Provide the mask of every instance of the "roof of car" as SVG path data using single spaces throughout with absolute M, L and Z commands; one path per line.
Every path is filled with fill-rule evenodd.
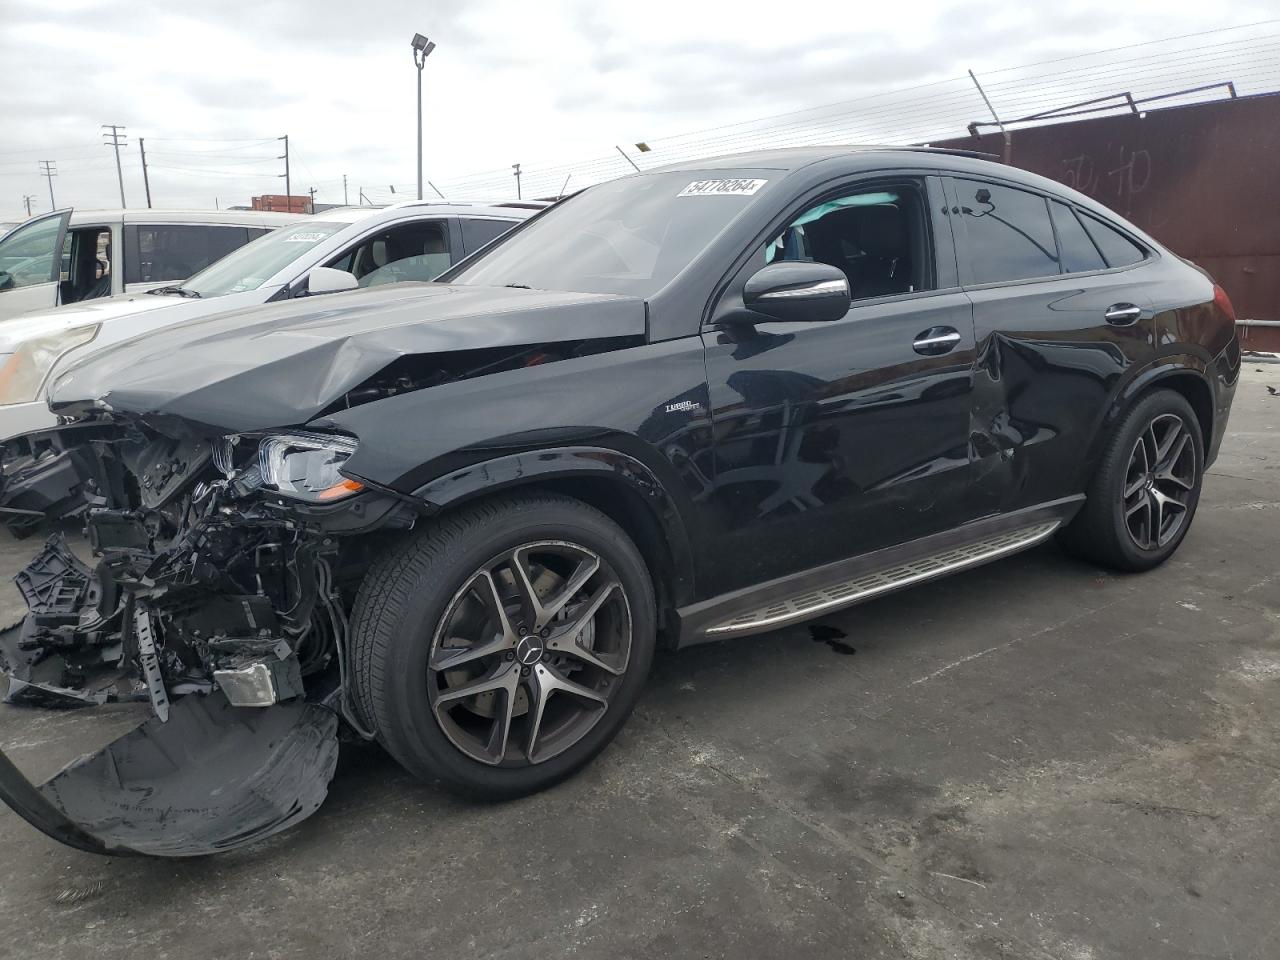
M 650 169 L 643 172 L 690 171 L 724 169 L 763 169 L 794 170 L 822 161 L 841 157 L 883 154 L 928 154 L 985 159 L 997 159 L 992 155 L 974 151 L 916 146 L 855 144 L 807 146 L 761 150 L 678 162 Z
M 180 209 L 130 208 L 85 209 L 72 208 L 71 222 L 78 224 L 100 222 L 165 223 L 204 223 L 276 227 L 304 219 L 309 215 L 247 210 L 236 211 Z
M 512 219 L 525 219 L 550 204 L 539 201 L 468 201 L 410 200 L 388 205 L 335 207 L 316 214 L 318 220 L 332 222 L 353 223 L 379 215 L 420 208 L 425 213 L 461 216 Z

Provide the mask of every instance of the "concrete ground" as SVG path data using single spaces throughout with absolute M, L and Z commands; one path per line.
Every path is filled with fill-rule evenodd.
M 1146 576 L 1117 576 L 1070 561 L 1049 547 L 854 609 L 824 622 L 848 635 L 842 641 L 801 628 L 662 658 L 637 713 L 614 745 L 583 775 L 545 794 L 502 806 L 467 805 L 410 779 L 376 748 L 346 749 L 328 803 L 304 825 L 255 848 L 197 861 L 106 860 L 62 848 L 0 809 L 0 957 L 199 958 L 451 957 L 1022 958 L 1260 958 L 1280 957 L 1280 396 L 1280 366 L 1250 365 L 1192 531 L 1173 561 Z M 0 706 L 0 742 L 28 772 L 40 776 L 127 727 L 133 706 L 60 714 Z M 0 547 L 1 575 L 21 565 L 31 544 Z

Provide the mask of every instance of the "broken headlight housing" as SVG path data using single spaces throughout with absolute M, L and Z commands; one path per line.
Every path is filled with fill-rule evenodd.
M 363 484 L 341 475 L 340 469 L 356 450 L 357 443 L 352 438 L 336 435 L 297 433 L 268 436 L 261 441 L 259 452 L 259 467 L 264 481 L 284 495 L 310 503 L 330 503 L 353 495 L 363 489 Z

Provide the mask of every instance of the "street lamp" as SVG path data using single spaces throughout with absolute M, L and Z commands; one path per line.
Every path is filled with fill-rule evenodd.
M 413 52 L 414 62 L 417 69 L 417 194 L 419 201 L 423 199 L 422 103 L 422 72 L 426 59 L 435 48 L 435 44 L 422 34 L 416 33 L 411 42 Z

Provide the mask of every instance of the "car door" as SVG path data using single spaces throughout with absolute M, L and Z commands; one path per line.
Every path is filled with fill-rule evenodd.
M 69 209 L 30 220 L 0 239 L 0 320 L 36 310 L 57 306 L 64 240 L 71 213 Z
M 1149 284 L 1156 280 L 1145 267 L 1153 252 L 1118 228 L 1058 198 L 997 180 L 956 176 L 947 182 L 962 285 L 972 300 L 978 352 L 974 390 L 974 492 L 983 498 L 985 512 L 1001 512 L 1048 502 L 1081 492 L 1081 461 L 1119 381 L 1133 364 L 1144 362 L 1153 355 Z
M 720 302 L 731 301 L 749 276 L 769 263 L 787 259 L 816 260 L 840 267 L 849 279 L 852 303 L 842 320 L 811 323 L 770 322 L 710 329 L 703 334 L 714 436 L 714 484 L 707 503 L 725 540 L 715 591 L 732 590 L 936 532 L 968 519 L 968 425 L 974 343 L 970 303 L 958 285 L 948 219 L 942 213 L 941 182 L 935 177 L 852 182 L 805 198 L 780 217 L 768 240 L 737 273 Z

